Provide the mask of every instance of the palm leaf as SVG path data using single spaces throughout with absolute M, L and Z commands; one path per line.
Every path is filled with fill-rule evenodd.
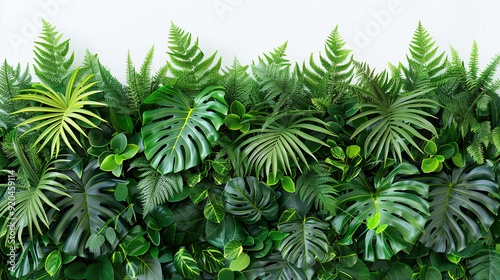
M 90 96 L 99 91 L 83 92 L 96 83 L 85 84 L 92 76 L 87 77 L 85 80 L 73 89 L 73 85 L 79 69 L 76 69 L 68 82 L 65 94 L 60 93 L 47 86 L 39 84 L 33 85 L 41 88 L 39 89 L 27 89 L 20 92 L 32 92 L 36 94 L 19 95 L 12 100 L 26 100 L 38 102 L 45 106 L 35 107 L 28 107 L 17 111 L 12 114 L 27 112 L 41 112 L 45 114 L 28 119 L 18 125 L 18 127 L 35 122 L 41 122 L 23 134 L 24 135 L 32 131 L 41 129 L 45 127 L 45 129 L 35 141 L 34 146 L 44 140 L 38 151 L 40 151 L 47 144 L 51 141 L 51 155 L 57 157 L 59 153 L 61 142 L 64 142 L 68 148 L 75 152 L 70 142 L 72 139 L 81 147 L 81 143 L 72 130 L 76 130 L 86 137 L 88 137 L 77 122 L 77 120 L 93 127 L 97 126 L 87 118 L 90 117 L 95 118 L 101 121 L 105 121 L 93 112 L 83 108 L 85 105 L 100 106 L 107 106 L 103 103 L 85 100 Z
M 242 159 L 247 159 L 250 166 L 255 168 L 257 176 L 260 176 L 263 170 L 268 178 L 271 171 L 275 176 L 278 170 L 291 174 L 291 161 L 302 171 L 301 165 L 297 158 L 299 158 L 304 166 L 309 167 L 306 157 L 307 154 L 315 160 L 317 159 L 300 138 L 307 140 L 326 146 L 329 146 L 322 141 L 308 134 L 303 130 L 323 133 L 329 135 L 334 135 L 318 125 L 327 125 L 322 121 L 313 117 L 307 117 L 296 120 L 292 120 L 288 123 L 274 122 L 270 124 L 264 129 L 252 129 L 242 136 L 256 134 L 241 143 L 239 147 L 244 147 Z
M 47 216 L 46 211 L 47 206 L 57 211 L 61 210 L 46 196 L 50 193 L 54 194 L 60 197 L 70 197 L 70 195 L 63 191 L 65 188 L 58 180 L 71 180 L 68 176 L 59 172 L 55 171 L 53 167 L 49 167 L 51 163 L 47 163 L 40 172 L 36 172 L 19 145 L 14 142 L 14 151 L 27 177 L 28 189 L 23 191 L 16 192 L 14 195 L 15 206 L 11 215 L 17 219 L 14 222 L 14 229 L 17 235 L 18 240 L 22 243 L 22 236 L 25 229 L 27 228 L 31 239 L 33 239 L 33 226 L 42 236 L 46 230 L 41 229 L 43 224 L 49 229 L 50 220 Z M 5 198 L 0 203 L 0 216 L 9 212 L 9 199 Z M 11 224 L 10 219 L 6 219 L 3 228 Z

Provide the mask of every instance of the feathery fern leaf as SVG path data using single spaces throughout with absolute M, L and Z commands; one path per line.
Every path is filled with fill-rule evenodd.
M 418 89 L 422 89 L 426 86 L 433 86 L 444 78 L 443 73 L 447 64 L 447 60 L 444 52 L 436 56 L 439 47 L 434 47 L 435 43 L 430 35 L 425 29 L 420 22 L 413 36 L 410 46 L 411 57 L 407 57 L 409 65 L 408 68 L 402 66 L 407 78 L 406 90 L 410 91 Z
M 137 168 L 141 173 L 141 179 L 137 186 L 141 193 L 141 197 L 143 209 L 143 215 L 145 215 L 155 207 L 164 203 L 165 203 L 183 190 L 184 186 L 181 175 L 172 173 L 164 175 L 161 175 L 158 171 L 151 167 L 147 161 L 143 158 L 139 158 L 131 162 L 130 169 Z
M 35 56 L 36 56 L 35 60 L 36 64 L 34 66 L 35 73 L 42 82 L 52 88 L 63 88 L 65 85 L 71 74 L 70 68 L 74 60 L 74 53 L 72 53 L 68 59 L 66 57 L 69 51 L 69 39 L 60 43 L 63 34 L 60 34 L 56 31 L 54 26 L 43 20 L 43 27 L 39 42 L 35 42 Z
M 221 58 L 214 63 L 216 58 L 217 52 L 204 60 L 204 54 L 198 46 L 198 37 L 192 45 L 191 34 L 172 24 L 169 36 L 170 52 L 168 52 L 170 59 L 168 65 L 168 69 L 173 76 L 166 79 L 166 83 L 171 84 L 192 96 L 208 86 L 216 85 L 220 76 Z
M 325 53 L 326 57 L 319 55 L 320 63 L 319 65 L 315 63 L 312 53 L 309 62 L 311 70 L 309 70 L 304 61 L 303 68 L 303 72 L 305 79 L 305 84 L 312 94 L 313 99 L 314 98 L 328 97 L 332 103 L 343 94 L 345 94 L 347 90 L 346 84 L 350 83 L 353 76 L 354 69 L 350 57 L 351 50 L 344 49 L 345 43 L 339 33 L 338 27 L 337 25 L 328 37 L 325 46 Z
M 231 67 L 226 67 L 226 70 L 223 69 L 223 74 L 220 79 L 219 84 L 225 88 L 225 97 L 228 104 L 232 104 L 232 102 L 236 100 L 240 102 L 245 105 L 250 103 L 251 98 L 256 88 L 256 84 L 254 80 L 247 72 L 248 66 L 242 66 L 239 62 L 235 56 L 233 63 Z
M 314 202 L 315 206 L 319 209 L 333 215 L 337 207 L 337 201 L 334 196 L 338 191 L 332 186 L 337 183 L 330 175 L 328 171 L 328 166 L 322 163 L 315 163 L 310 165 L 310 169 L 298 177 L 296 184 L 296 189 L 300 196 L 301 200 L 306 201 L 309 203 Z
M 23 73 L 19 63 L 15 69 L 7 63 L 6 59 L 0 69 L 0 126 L 7 130 L 10 130 L 18 124 L 18 121 L 23 121 L 28 117 L 33 115 L 29 113 L 25 113 L 20 116 L 10 116 L 9 114 L 29 106 L 27 101 L 14 102 L 10 100 L 18 96 L 19 91 L 29 84 L 31 80 L 31 77 L 29 73 L 29 69 L 28 65 Z

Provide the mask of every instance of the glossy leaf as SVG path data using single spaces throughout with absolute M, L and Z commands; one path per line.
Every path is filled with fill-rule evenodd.
M 53 250 L 47 257 L 45 261 L 45 270 L 52 276 L 58 271 L 61 266 L 62 262 L 62 258 L 61 253 L 59 250 Z
M 143 113 L 143 121 L 142 134 L 145 147 L 146 158 L 151 161 L 151 165 L 163 174 L 185 170 L 197 165 L 212 151 L 211 146 L 219 136 L 218 129 L 223 123 L 223 117 L 228 112 L 224 100 L 224 93 L 220 87 L 208 87 L 201 91 L 193 100 L 179 90 L 167 85 L 152 93 L 143 103 L 150 104 L 156 104 L 162 106 L 161 108 L 150 110 Z
M 426 200 L 429 185 L 412 180 L 396 180 L 396 176 L 418 174 L 418 169 L 410 164 L 404 163 L 397 166 L 383 178 L 387 169 L 381 168 L 377 173 L 373 182 L 362 174 L 352 181 L 339 184 L 336 188 L 341 192 L 347 191 L 338 198 L 339 206 L 346 207 L 345 211 L 332 220 L 332 224 L 337 232 L 347 231 L 342 241 L 345 244 L 351 244 L 353 236 L 365 220 L 374 226 L 368 219 L 380 214 L 379 223 L 389 225 L 386 229 L 378 234 L 372 230 L 366 231 L 364 238 L 364 259 L 371 261 L 378 259 L 389 259 L 395 254 L 404 249 L 410 244 L 414 244 L 424 229 L 429 204 Z
M 105 190 L 113 189 L 120 183 L 126 183 L 126 181 L 119 180 L 98 169 L 97 162 L 94 160 L 85 166 L 81 179 L 72 170 L 67 173 L 71 180 L 66 180 L 65 185 L 68 193 L 72 197 L 59 197 L 55 204 L 61 211 L 61 216 L 56 219 L 57 212 L 53 211 L 49 212 L 49 215 L 54 221 L 48 233 L 51 238 L 56 242 L 64 241 L 62 248 L 65 253 L 87 257 L 88 253 L 84 247 L 87 240 L 91 234 L 96 234 L 105 224 L 109 220 L 115 217 L 126 208 L 123 205 L 116 201 L 112 193 Z M 119 239 L 126 234 L 127 229 L 121 217 L 118 217 L 115 229 Z M 112 244 L 105 243 L 100 248 L 101 253 L 109 252 L 117 245 L 117 241 Z
M 486 230 L 494 223 L 494 215 L 498 212 L 499 206 L 499 202 L 491 197 L 499 197 L 499 189 L 493 172 L 490 166 L 485 165 L 477 167 L 454 169 L 451 174 L 442 172 L 436 176 L 422 178 L 430 183 L 430 189 L 429 198 L 431 202 L 430 207 L 430 213 L 431 215 L 427 221 L 424 233 L 420 239 L 424 245 L 431 248 L 436 252 L 454 253 L 466 248 L 470 241 L 474 242 L 483 235 L 481 229 Z
M 186 249 L 182 248 L 175 254 L 174 259 L 174 265 L 176 269 L 179 274 L 180 275 L 185 278 L 193 278 L 201 273 L 198 266 L 196 262 L 192 256 Z
M 230 180 L 226 185 L 224 195 L 226 203 L 226 211 L 234 216 L 238 219 L 248 224 L 253 224 L 258 222 L 262 217 L 270 221 L 277 219 L 278 211 L 278 205 L 275 200 L 274 191 L 264 183 L 257 180 L 257 178 L 249 176 L 244 179 L 240 177 Z
M 12 100 L 27 100 L 40 103 L 45 106 L 28 107 L 14 112 L 14 114 L 26 112 L 41 112 L 45 113 L 19 123 L 18 127 L 37 122 L 39 123 L 25 132 L 24 135 L 30 132 L 45 128 L 35 141 L 34 145 L 41 143 L 39 147 L 39 151 L 50 142 L 50 152 L 51 156 L 58 156 L 62 142 L 75 153 L 75 151 L 71 143 L 73 140 L 78 146 L 82 147 L 79 138 L 75 135 L 75 131 L 86 137 L 87 135 L 76 121 L 79 121 L 92 127 L 97 127 L 89 118 L 89 117 L 104 121 L 103 119 L 91 111 L 82 107 L 87 106 L 106 106 L 105 104 L 98 102 L 86 100 L 88 97 L 100 91 L 94 91 L 84 92 L 98 82 L 86 84 L 92 76 L 88 76 L 80 84 L 75 87 L 74 85 L 79 69 L 76 69 L 70 78 L 66 86 L 65 95 L 47 86 L 39 84 L 35 84 L 34 86 L 41 89 L 29 89 L 21 91 L 34 93 L 32 94 L 19 95 Z
M 328 227 L 328 223 L 322 221 L 311 217 L 279 224 L 278 227 L 282 233 L 288 233 L 290 234 L 281 241 L 279 248 L 284 259 L 300 268 L 305 269 L 312 267 L 316 264 L 316 259 L 322 259 L 328 251 L 328 242 L 326 234 L 324 232 Z

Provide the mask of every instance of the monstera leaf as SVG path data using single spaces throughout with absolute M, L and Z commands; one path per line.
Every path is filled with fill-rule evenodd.
M 267 257 L 258 260 L 254 262 L 251 268 L 243 272 L 246 279 L 252 279 L 275 280 L 296 280 L 307 279 L 304 273 L 301 269 L 289 262 L 282 259 L 280 254 L 276 252 L 271 255 Z
M 68 176 L 72 179 L 65 182 L 66 192 L 72 197 L 63 197 L 54 203 L 60 210 L 60 216 L 53 210 L 47 214 L 53 222 L 48 233 L 55 243 L 63 241 L 62 246 L 62 250 L 68 254 L 88 257 L 89 253 L 85 249 L 85 245 L 89 237 L 93 234 L 97 234 L 109 219 L 114 218 L 126 208 L 123 205 L 116 201 L 112 193 L 106 193 L 106 189 L 114 189 L 118 183 L 126 183 L 126 181 L 117 179 L 108 173 L 101 171 L 96 160 L 93 160 L 85 167 L 81 179 L 74 171 L 69 171 Z M 109 253 L 127 231 L 127 229 L 122 220 L 118 217 L 115 229 L 118 236 L 113 244 L 104 243 L 100 248 L 101 254 Z
M 471 275 L 473 280 L 487 279 L 492 280 L 500 280 L 500 252 L 494 249 L 494 247 L 490 248 L 486 247 L 479 251 L 475 256 L 468 260 L 467 265 L 469 270 L 468 271 Z
M 153 167 L 163 174 L 179 172 L 197 165 L 211 152 L 211 146 L 219 136 L 218 129 L 224 122 L 224 117 L 227 113 L 228 108 L 224 100 L 224 94 L 221 87 L 208 87 L 201 91 L 193 100 L 179 90 L 167 85 L 152 93 L 143 103 L 150 104 L 156 104 L 163 107 L 144 112 L 142 132 L 145 148 L 145 154 Z
M 414 243 L 424 228 L 426 217 L 429 211 L 429 204 L 425 199 L 428 194 L 428 185 L 418 181 L 407 180 L 399 181 L 395 180 L 398 175 L 419 174 L 418 168 L 406 162 L 395 167 L 385 178 L 381 176 L 386 173 L 387 168 L 381 168 L 374 177 L 373 185 L 363 173 L 352 181 L 339 184 L 336 188 L 341 192 L 347 191 L 338 198 L 340 207 L 346 207 L 344 212 L 332 220 L 332 224 L 337 232 L 342 232 L 347 224 L 347 231 L 344 238 L 341 242 L 345 244 L 351 244 L 353 235 L 365 221 L 368 227 L 364 239 L 364 259 L 371 261 L 378 259 L 389 259 L 395 254 L 409 245 Z
M 434 251 L 450 253 L 458 252 L 467 247 L 469 241 L 473 242 L 479 239 L 482 235 L 481 226 L 486 232 L 494 221 L 494 216 L 498 212 L 499 206 L 498 201 L 491 197 L 498 197 L 499 193 L 499 188 L 491 167 L 487 165 L 482 166 L 454 169 L 451 175 L 442 172 L 437 176 L 422 178 L 429 181 L 430 185 L 430 190 L 429 197 L 431 202 L 430 207 L 430 217 L 425 228 L 425 232 L 420 239 L 426 247 L 431 247 Z
M 226 204 L 226 211 L 240 220 L 248 224 L 253 224 L 258 222 L 263 217 L 269 221 L 276 220 L 277 218 L 279 207 L 275 200 L 275 195 L 273 190 L 269 186 L 262 182 L 259 182 L 257 178 L 249 176 L 250 177 L 246 177 L 246 185 L 244 179 L 240 177 L 232 179 L 226 184 L 224 193 Z
M 279 246 L 279 250 L 280 250 L 284 259 L 300 268 L 305 269 L 312 267 L 316 264 L 316 259 L 324 259 L 325 255 L 328 254 L 328 240 L 324 230 L 328 229 L 328 223 L 312 217 L 308 218 L 301 219 L 297 219 L 277 225 L 282 233 L 289 233 L 289 235 L 282 240 Z

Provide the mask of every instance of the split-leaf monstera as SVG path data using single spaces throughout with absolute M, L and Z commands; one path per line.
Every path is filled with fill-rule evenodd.
M 64 241 L 62 250 L 68 254 L 88 257 L 89 253 L 85 248 L 86 240 L 93 234 L 97 234 L 103 227 L 108 220 L 116 218 L 116 225 L 115 229 L 119 237 L 113 244 L 103 243 L 100 249 L 102 255 L 108 252 L 117 245 L 120 237 L 126 234 L 127 229 L 121 218 L 117 217 L 125 208 L 122 204 L 116 201 L 112 193 L 106 193 L 106 189 L 114 188 L 119 183 L 126 183 L 126 181 L 120 180 L 100 170 L 96 160 L 93 160 L 86 165 L 83 171 L 81 178 L 72 170 L 68 171 L 68 176 L 72 179 L 65 182 L 66 192 L 72 197 L 59 198 L 54 204 L 61 210 L 60 213 L 52 210 L 48 213 L 49 219 L 53 220 L 53 224 L 49 231 L 49 236 L 56 242 Z
M 499 196 L 499 187 L 491 166 L 483 165 L 482 166 L 461 168 L 454 169 L 451 174 L 442 172 L 436 176 L 422 178 L 429 182 L 430 188 L 429 198 L 430 202 L 430 215 L 425 228 L 425 232 L 420 238 L 424 245 L 438 252 L 454 253 L 466 248 L 469 240 L 473 242 L 483 235 L 481 228 L 487 231 L 494 221 L 494 215 L 498 213 L 500 203 L 493 198 Z
M 151 94 L 143 103 L 150 104 L 156 104 L 163 107 L 144 112 L 142 132 L 145 148 L 145 154 L 153 167 L 163 174 L 185 170 L 197 165 L 212 151 L 211 146 L 219 137 L 218 129 L 224 122 L 224 117 L 227 113 L 228 108 L 224 100 L 224 93 L 221 87 L 207 87 L 192 99 L 186 94 L 170 86 L 166 85 Z
M 262 217 L 270 221 L 278 219 L 277 218 L 279 208 L 276 201 L 274 191 L 269 186 L 262 182 L 259 182 L 256 177 L 249 176 L 244 179 L 240 177 L 230 180 L 226 185 L 224 195 L 226 202 L 226 211 L 245 223 L 252 224 L 257 223 Z
M 426 217 L 429 211 L 429 204 L 425 199 L 428 193 L 428 185 L 414 180 L 396 180 L 397 176 L 419 174 L 418 168 L 408 163 L 403 163 L 395 167 L 387 176 L 383 177 L 386 172 L 387 168 L 381 168 L 373 178 L 373 182 L 362 173 L 354 180 L 337 185 L 338 192 L 347 191 L 338 198 L 339 206 L 346 207 L 344 212 L 332 220 L 332 225 L 338 233 L 347 231 L 342 242 L 346 244 L 351 244 L 353 235 L 365 220 L 368 226 L 364 240 L 364 259 L 372 261 L 379 259 L 388 259 L 409 245 L 415 243 L 424 228 Z

